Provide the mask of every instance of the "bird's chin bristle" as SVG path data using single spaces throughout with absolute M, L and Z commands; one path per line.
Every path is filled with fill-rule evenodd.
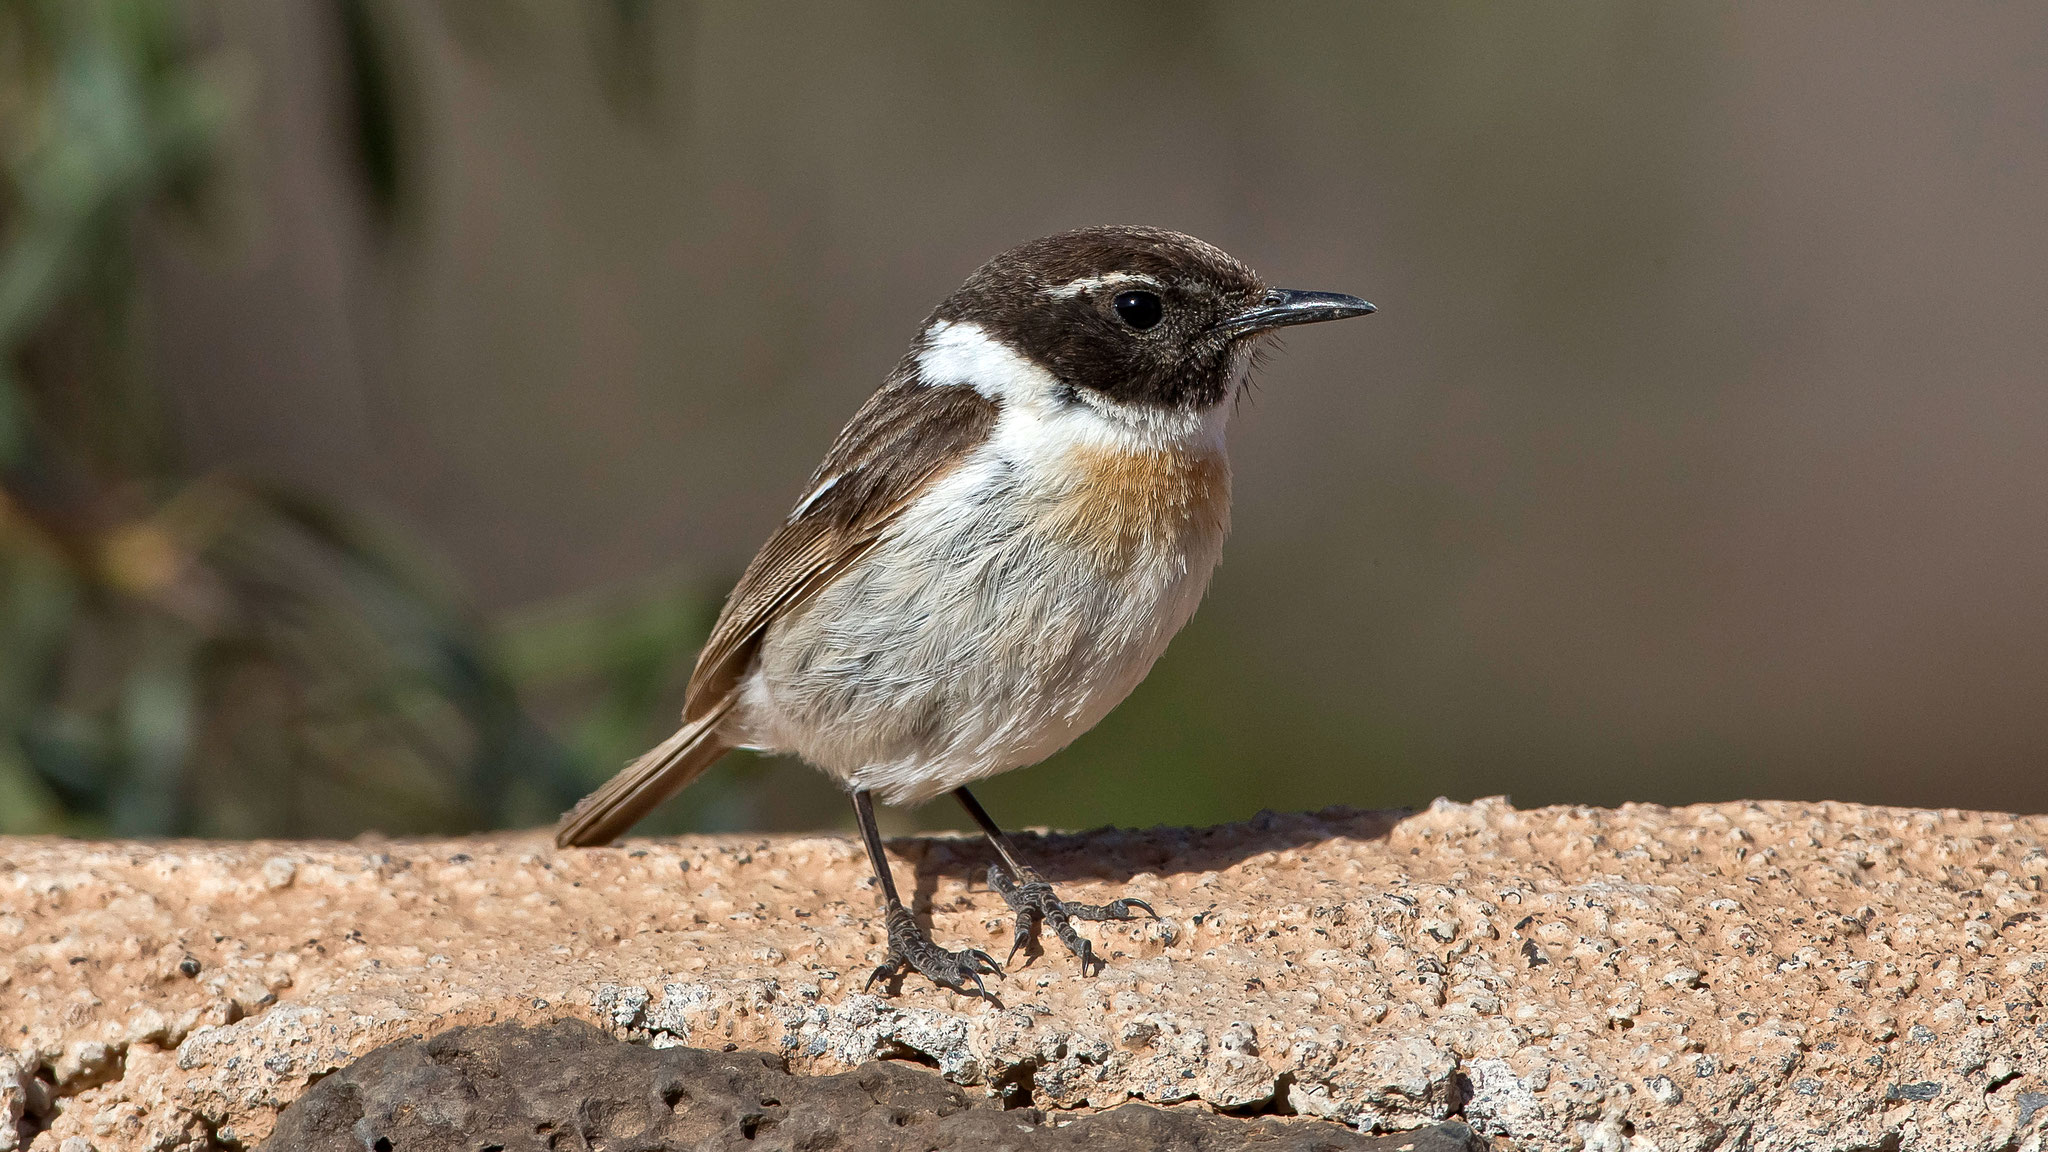
M 1257 391 L 1259 386 L 1259 375 L 1279 345 L 1273 333 L 1262 333 L 1259 338 L 1247 342 L 1242 366 L 1237 375 L 1238 384 L 1234 392 L 1233 401 L 1240 409 Z
M 1244 374 L 1248 380 L 1264 368 L 1280 346 L 1279 334 L 1270 332 L 1262 334 L 1261 338 L 1251 344 L 1245 362 Z

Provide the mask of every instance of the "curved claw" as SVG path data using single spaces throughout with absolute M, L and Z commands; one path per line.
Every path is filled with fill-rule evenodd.
M 1016 913 L 1012 947 L 1005 960 L 1006 964 L 1013 962 L 1020 951 L 1024 951 L 1034 943 L 1043 917 L 1041 909 L 1029 900 L 1019 897 L 1017 884 L 996 866 L 990 866 L 987 877 L 990 888 L 998 893 Z
M 987 882 L 1017 914 L 1010 960 L 1036 940 L 1040 927 L 1049 927 L 1064 946 L 1080 960 L 1083 975 L 1095 975 L 1107 968 L 1106 961 L 1095 954 L 1091 942 L 1074 931 L 1072 920 L 1095 921 L 1126 920 L 1135 919 L 1134 908 L 1155 919 L 1159 916 L 1145 900 L 1123 897 L 1104 906 L 1062 902 L 1047 883 L 1029 870 L 1022 877 L 1013 877 L 997 866 L 990 866 Z
M 894 986 L 903 971 L 903 964 L 894 955 L 875 968 L 862 988 L 864 993 L 869 992 L 877 982 L 887 980 L 892 982 L 891 994 L 894 995 Z
M 1088 921 L 1121 921 L 1135 919 L 1134 908 L 1140 910 L 1147 916 L 1155 920 L 1161 918 L 1145 900 L 1127 897 L 1118 899 L 1106 905 L 1091 905 L 1071 903 L 1063 905 L 1067 914 L 1077 919 Z
M 1024 950 L 1034 942 L 1038 925 L 1035 918 L 1020 913 L 1014 935 L 1012 948 L 1006 956 L 1004 964 L 1013 963 L 1018 953 Z
M 1000 977 L 1004 975 L 1004 969 L 989 953 L 977 948 L 969 948 L 957 952 L 949 953 L 959 968 L 966 973 L 977 975 L 986 974 Z
M 896 981 L 906 970 L 914 970 L 940 986 L 961 994 L 986 999 L 1000 1007 L 1002 1003 L 987 990 L 982 974 L 1003 976 L 1003 968 L 986 952 L 973 948 L 955 952 L 941 948 L 920 928 L 907 909 L 896 903 L 887 910 L 886 919 L 889 941 L 889 956 L 871 975 L 863 991 L 870 989 L 880 980 Z
M 958 952 L 948 952 L 942 949 L 934 949 L 946 958 L 951 971 L 929 971 L 924 968 L 918 970 L 939 985 L 959 994 L 985 999 L 1000 1009 L 1003 1003 L 988 990 L 982 978 L 983 972 L 1001 977 L 1002 971 L 989 955 L 978 949 L 969 949 Z

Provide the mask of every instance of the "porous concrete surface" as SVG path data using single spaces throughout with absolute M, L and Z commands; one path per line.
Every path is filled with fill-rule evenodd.
M 2048 1102 L 2048 1048 L 2038 985 L 2048 967 L 2046 818 L 1798 803 L 1519 810 L 1492 799 L 1405 815 L 1335 811 L 1218 827 L 1022 838 L 1023 847 L 1070 899 L 1145 898 L 1163 921 L 1088 926 L 1111 966 L 1091 979 L 1056 948 L 994 983 L 1003 1008 L 908 980 L 894 999 L 861 992 L 884 938 L 860 848 L 841 836 L 687 838 L 557 852 L 539 835 L 386 843 L 85 843 L 45 839 L 0 840 L 0 1121 L 19 1116 L 36 1152 L 255 1145 L 312 1079 L 386 1043 L 462 1025 L 579 1016 L 647 1044 L 768 1050 L 804 1073 L 841 1071 L 879 1057 L 918 1059 L 960 1086 L 1045 1110 L 1105 1109 L 1129 1101 L 1314 1115 L 1373 1132 L 1460 1118 L 1504 1148 L 1622 1150 L 2042 1149 Z M 975 840 L 897 841 L 898 872 L 942 942 L 1005 951 L 1010 917 L 981 879 L 987 856 Z
M 1084 1152 L 1486 1152 L 1475 1136 L 1461 1123 L 1394 1135 L 1366 1136 L 1314 1119 L 1231 1118 L 1195 1108 L 1162 1109 L 1135 1103 L 1093 1114 L 1051 1113 L 1032 1107 L 1007 1108 L 983 1094 L 954 1086 L 931 1070 L 880 1060 L 840 1074 L 796 1076 L 778 1054 L 637 1046 L 614 1039 L 585 1022 L 564 1020 L 543 1026 L 504 1024 L 447 1030 L 427 1040 L 390 1044 L 319 1082 L 286 1109 L 264 1152 L 352 1152 L 388 1146 L 393 1152 L 546 1152 L 563 1148 L 629 1149 L 633 1152 L 824 1152 Z

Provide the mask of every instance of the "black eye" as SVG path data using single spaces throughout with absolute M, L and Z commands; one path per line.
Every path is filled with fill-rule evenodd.
M 1159 295 L 1148 291 L 1127 291 L 1116 296 L 1113 302 L 1113 308 L 1121 319 L 1134 329 L 1143 330 L 1149 329 L 1159 323 L 1163 315 L 1163 305 Z

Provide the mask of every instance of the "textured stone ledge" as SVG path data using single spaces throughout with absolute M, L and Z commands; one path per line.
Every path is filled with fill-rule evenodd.
M 385 843 L 89 843 L 0 839 L 0 1148 L 19 1125 L 37 1152 L 256 1145 L 309 1082 L 386 1043 L 468 1025 L 577 1016 L 652 1045 L 768 1050 L 800 1072 L 837 1072 L 879 1057 L 916 1059 L 970 1090 L 1047 1110 L 1105 1109 L 1127 1101 L 1321 1117 L 1366 1131 L 1409 1129 L 1456 1117 L 1508 1149 L 2040 1149 L 2048 1107 L 2048 1026 L 2040 998 L 2048 941 L 2040 916 L 2048 818 L 1780 803 L 1519 811 L 1488 800 L 1403 814 L 1340 812 L 1263 818 L 1246 825 L 1025 838 L 1025 847 L 1071 898 L 1141 895 L 1165 921 L 1087 928 L 1113 966 L 1088 980 L 1058 951 L 1010 972 L 1000 1009 L 909 981 L 894 1000 L 860 993 L 883 942 L 858 846 L 838 837 L 694 838 L 558 853 L 538 835 Z M 1008 916 L 979 880 L 985 859 L 973 840 L 907 840 L 891 846 L 941 941 L 1004 950 Z

